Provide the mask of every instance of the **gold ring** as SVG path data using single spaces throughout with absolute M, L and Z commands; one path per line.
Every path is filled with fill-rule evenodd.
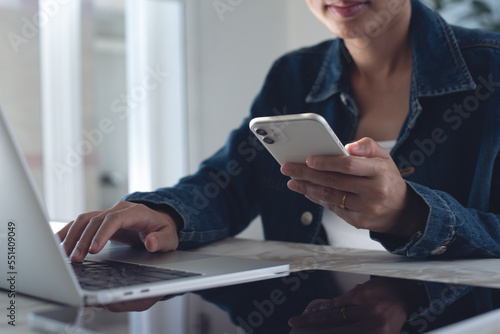
M 342 314 L 342 316 L 345 322 L 348 322 L 346 314 L 346 307 L 344 306 L 342 306 L 340 310 Z
M 342 202 L 340 206 L 341 209 L 345 209 L 346 208 L 345 203 L 346 198 L 347 196 L 347 192 L 346 192 L 343 197 Z

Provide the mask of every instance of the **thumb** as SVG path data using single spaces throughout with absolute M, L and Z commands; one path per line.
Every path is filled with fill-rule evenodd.
M 176 229 L 170 226 L 166 226 L 161 229 L 150 233 L 149 233 L 144 240 L 144 244 L 146 248 L 149 252 L 165 252 L 177 249 L 178 245 L 178 240 L 177 233 Z
M 388 151 L 379 145 L 372 139 L 368 137 L 366 137 L 354 142 L 346 145 L 346 149 L 348 153 L 354 156 L 373 158 L 377 157 L 380 158 L 391 158 L 391 157 Z

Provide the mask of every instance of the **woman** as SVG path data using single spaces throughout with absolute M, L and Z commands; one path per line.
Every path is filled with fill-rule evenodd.
M 82 214 L 59 233 L 63 246 L 73 261 L 81 261 L 87 253 L 98 253 L 109 239 L 130 244 L 143 243 L 149 251 L 161 251 L 198 246 L 239 233 L 260 213 L 267 239 L 309 243 L 324 239 L 323 224 L 332 236 L 337 230 L 328 228 L 337 215 L 354 227 L 366 230 L 390 252 L 411 257 L 431 257 L 500 256 L 500 137 L 498 133 L 500 96 L 500 44 L 498 35 L 448 26 L 439 16 L 416 0 L 375 0 L 369 1 L 307 0 L 310 10 L 339 38 L 290 53 L 276 61 L 252 107 L 250 117 L 231 134 L 225 147 L 203 163 L 197 173 L 181 180 L 178 185 L 148 193 L 133 193 L 109 210 Z M 278 109 L 282 113 L 314 112 L 324 116 L 342 141 L 348 144 L 349 157 L 309 157 L 307 165 L 284 164 L 281 169 L 269 154 L 258 144 L 248 128 L 249 118 L 276 114 Z M 376 142 L 388 144 L 391 154 Z

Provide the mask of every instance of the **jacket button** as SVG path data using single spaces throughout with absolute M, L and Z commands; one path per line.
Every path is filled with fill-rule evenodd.
M 305 211 L 301 216 L 300 220 L 303 226 L 308 226 L 312 223 L 313 219 L 313 214 L 311 212 L 307 211 Z
M 430 255 L 435 256 L 441 255 L 442 254 L 446 252 L 447 251 L 447 247 L 445 246 L 440 246 L 438 247 L 432 251 L 431 251 Z

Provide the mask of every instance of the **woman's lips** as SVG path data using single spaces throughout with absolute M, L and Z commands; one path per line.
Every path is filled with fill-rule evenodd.
M 347 2 L 345 3 L 336 3 L 329 5 L 328 4 L 328 9 L 337 15 L 343 18 L 347 18 L 351 17 L 355 15 L 365 7 L 367 3 L 365 2 Z

